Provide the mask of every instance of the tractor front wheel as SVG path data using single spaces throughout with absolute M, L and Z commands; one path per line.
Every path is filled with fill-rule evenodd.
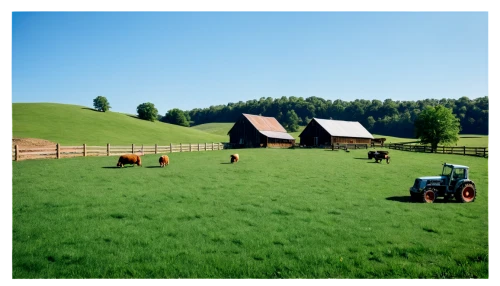
M 437 194 L 437 193 L 434 189 L 430 188 L 428 189 L 426 189 L 422 194 L 422 201 L 425 203 L 432 203 L 435 201 Z
M 464 203 L 472 202 L 475 200 L 477 193 L 475 188 L 473 184 L 469 183 L 465 183 L 459 188 L 455 194 L 455 197 L 457 201 Z

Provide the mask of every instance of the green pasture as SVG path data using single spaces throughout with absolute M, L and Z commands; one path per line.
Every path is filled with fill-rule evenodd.
M 118 156 L 31 160 L 13 162 L 13 205 L 12 278 L 488 278 L 488 159 L 456 155 L 416 153 L 390 150 L 392 161 L 379 163 L 367 159 L 367 150 L 338 151 L 298 149 L 250 149 L 170 153 L 171 165 L 159 168 L 158 155 L 143 155 L 143 167 L 115 168 Z M 470 165 L 470 176 L 476 183 L 478 195 L 475 202 L 465 204 L 439 199 L 434 204 L 410 203 L 408 190 L 416 177 L 440 174 L 443 162 Z M 229 164 L 229 154 L 239 152 L 241 161 L 235 164 Z
M 120 145 L 137 144 L 152 145 L 156 144 L 163 145 L 185 143 L 226 142 L 228 137 L 209 133 L 190 128 L 165 123 L 157 121 L 152 122 L 139 119 L 134 116 L 115 112 L 99 112 L 87 107 L 74 105 L 51 103 L 12 103 L 13 137 L 46 139 L 64 145 L 105 145 L 109 143 L 113 145 Z

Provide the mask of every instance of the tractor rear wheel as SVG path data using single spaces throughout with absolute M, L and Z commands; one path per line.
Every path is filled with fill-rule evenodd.
M 425 203 L 433 203 L 435 200 L 437 195 L 437 191 L 434 189 L 430 188 L 425 190 L 424 191 L 422 194 L 422 201 Z
M 455 197 L 457 201 L 464 203 L 472 202 L 475 200 L 477 193 L 475 188 L 473 184 L 469 183 L 465 183 L 459 188 L 455 194 Z

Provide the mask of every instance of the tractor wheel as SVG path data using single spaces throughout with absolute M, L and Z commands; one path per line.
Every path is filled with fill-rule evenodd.
M 425 203 L 432 203 L 435 201 L 437 194 L 436 190 L 435 190 L 431 188 L 424 190 L 424 192 L 422 194 L 422 201 Z
M 465 183 L 459 188 L 455 194 L 455 197 L 457 201 L 464 203 L 472 202 L 475 200 L 477 193 L 475 188 L 473 184 L 469 183 Z

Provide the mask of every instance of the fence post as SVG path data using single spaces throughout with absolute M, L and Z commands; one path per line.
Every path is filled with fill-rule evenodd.
M 182 143 L 180 143 L 180 152 L 182 152 Z
M 207 143 L 205 143 L 205 147 L 204 151 L 207 151 Z
M 200 151 L 200 143 L 198 143 L 198 151 Z
M 466 148 L 467 147 L 463 146 L 463 155 L 466 155 Z
M 191 147 L 192 149 L 191 145 L 193 144 L 189 143 L 189 152 L 192 152 Z
M 483 148 L 483 157 L 486 157 L 486 148 Z
M 212 152 L 214 149 L 214 142 L 212 142 Z
M 19 149 L 18 145 L 15 145 L 15 161 L 18 161 L 19 159 Z
M 56 145 L 56 158 L 59 159 L 60 159 L 60 146 L 58 142 Z
M 170 143 L 170 153 L 172 153 L 172 143 Z
M 132 154 L 134 154 L 134 144 L 132 144 Z
M 157 144 L 155 144 L 155 154 L 157 154 Z
M 141 152 L 143 156 L 144 154 L 144 146 L 142 143 Z
M 110 156 L 110 145 L 111 144 L 107 143 L 107 156 Z
M 85 158 L 87 154 L 86 149 L 86 144 L 83 144 L 83 155 Z

